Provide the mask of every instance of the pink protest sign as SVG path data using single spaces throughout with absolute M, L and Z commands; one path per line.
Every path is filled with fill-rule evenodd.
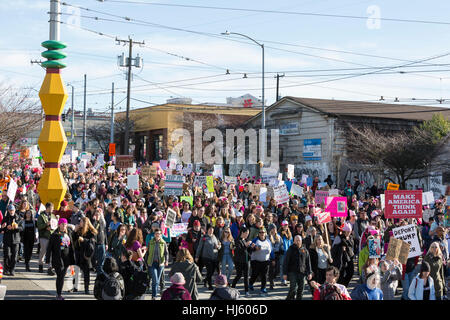
M 316 190 L 315 195 L 315 204 L 321 205 L 325 203 L 325 199 L 329 196 L 329 192 L 328 191 L 324 191 Z
M 347 217 L 347 198 L 345 197 L 327 197 L 326 200 L 326 206 L 325 210 L 326 212 L 330 212 L 332 218 L 333 217 Z

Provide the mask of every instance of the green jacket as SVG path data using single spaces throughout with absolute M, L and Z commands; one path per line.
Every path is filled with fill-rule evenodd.
M 48 225 L 47 225 L 51 218 L 52 219 L 56 219 L 56 216 L 52 213 L 49 218 L 47 214 L 43 212 L 38 216 L 37 221 L 37 225 L 39 236 L 39 238 L 49 239 L 54 230 L 48 231 L 50 230 L 47 230 Z
M 430 265 L 430 275 L 433 279 L 434 283 L 436 297 L 440 296 L 441 298 L 444 294 L 445 282 L 445 273 L 444 269 L 443 260 L 439 257 L 434 257 L 428 254 L 424 257 L 424 261 L 428 262 Z
M 159 247 L 159 259 L 160 265 L 164 265 L 165 263 L 169 261 L 169 255 L 167 245 L 165 241 L 161 239 L 158 243 Z M 156 242 L 155 238 L 154 238 L 149 242 L 148 249 L 148 254 L 147 263 L 149 267 L 153 264 L 154 252 L 155 252 Z

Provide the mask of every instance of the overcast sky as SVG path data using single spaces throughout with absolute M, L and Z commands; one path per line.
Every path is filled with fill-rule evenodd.
M 386 102 L 393 102 L 397 96 L 402 103 L 410 103 L 416 98 L 416 104 L 433 104 L 438 98 L 450 99 L 450 52 L 448 37 L 450 30 L 450 2 L 443 0 L 358 1 L 354 0 L 234 0 L 162 1 L 136 0 L 132 2 L 191 5 L 367 17 L 380 13 L 381 18 L 388 18 L 442 22 L 449 24 L 409 22 L 379 21 L 356 19 L 281 13 L 205 9 L 92 0 L 67 0 L 68 6 L 62 6 L 61 40 L 67 44 L 67 67 L 62 74 L 64 81 L 75 86 L 75 108 L 79 110 L 83 107 L 83 75 L 87 73 L 87 106 L 96 110 L 107 112 L 110 104 L 110 83 L 115 82 L 117 111 L 124 111 L 126 82 L 123 69 L 117 66 L 117 56 L 128 51 L 127 47 L 117 45 L 113 38 L 96 34 L 85 29 L 124 39 L 131 35 L 135 41 L 145 41 L 145 47 L 135 46 L 133 51 L 144 59 L 143 69 L 133 69 L 132 96 L 132 108 L 144 107 L 154 103 L 163 103 L 170 97 L 191 97 L 194 103 L 209 102 L 225 103 L 228 96 L 236 97 L 248 93 L 259 97 L 261 93 L 261 48 L 240 37 L 219 35 L 226 30 L 245 34 L 265 44 L 266 92 L 267 105 L 275 101 L 276 72 L 284 73 L 285 77 L 280 79 L 280 94 L 301 97 L 371 101 L 377 101 L 382 95 Z M 39 54 L 44 50 L 39 44 L 48 39 L 48 22 L 49 0 L 0 0 L 0 30 L 0 80 L 17 88 L 30 87 L 39 90 L 45 71 L 37 65 L 30 65 L 30 59 L 42 59 Z M 116 21 L 96 20 L 88 17 L 97 17 Z M 123 20 L 125 16 L 130 18 L 132 23 Z M 87 11 L 73 6 L 99 11 Z

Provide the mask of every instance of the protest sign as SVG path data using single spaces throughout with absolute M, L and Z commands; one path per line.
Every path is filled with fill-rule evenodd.
M 325 201 L 325 210 L 326 212 L 330 212 L 332 218 L 333 217 L 347 217 L 347 198 L 345 197 L 327 197 Z
M 108 167 L 107 172 L 109 174 L 114 174 L 115 170 L 115 166 L 112 165 Z
M 176 170 L 177 164 L 177 160 L 175 159 L 170 159 L 169 162 L 169 166 L 168 168 L 172 170 Z
M 249 177 L 250 175 L 249 171 L 245 170 L 242 170 L 240 176 L 240 178 L 244 179 Z
M 87 172 L 86 165 L 84 161 L 81 161 L 78 165 L 78 172 L 81 173 L 85 173 Z
M 408 256 L 408 258 L 419 256 L 423 253 L 422 252 L 419 242 L 415 225 L 411 224 L 411 225 L 402 226 L 397 228 L 392 229 L 394 237 L 398 239 L 402 240 L 410 244 L 410 250 Z
M 237 184 L 237 177 L 225 176 L 225 183 L 232 184 L 238 185 Z
M 183 175 L 190 175 L 192 173 L 193 169 L 193 164 L 191 163 L 186 163 L 182 171 Z
M 274 198 L 276 200 L 277 204 L 282 204 L 288 202 L 289 202 L 289 195 L 287 190 L 286 185 L 283 184 L 273 188 Z
M 307 183 L 306 181 L 307 186 L 312 187 L 313 185 L 313 178 L 312 177 L 308 177 L 307 179 Z
M 162 170 L 166 170 L 168 167 L 168 161 L 166 160 L 160 160 L 160 166 Z
M 328 185 L 325 181 L 324 183 L 320 183 L 318 184 L 318 188 L 321 189 L 327 187 Z
M 208 192 L 214 192 L 214 187 L 213 176 L 207 176 L 206 179 L 207 188 Z
M 398 259 L 401 264 L 406 264 L 408 257 L 410 249 L 410 244 L 394 237 L 390 237 L 389 244 L 385 259 L 393 261 L 393 260 Z
M 32 159 L 31 169 L 32 168 L 39 168 L 41 167 L 39 161 L 39 159 Z
M 307 184 L 307 181 L 308 175 L 302 174 L 301 183 L 303 184 Z
M 143 166 L 142 165 L 140 174 L 144 177 L 150 177 L 151 175 L 151 173 L 152 169 L 151 171 L 152 166 L 150 166 L 146 165 L 148 166 Z
M 331 214 L 328 212 L 320 210 L 315 213 L 315 216 L 317 216 L 317 222 L 318 224 L 322 224 L 326 223 L 331 222 Z
M 164 195 L 182 195 L 183 188 L 183 184 L 185 181 L 185 177 L 181 175 L 167 175 L 164 184 Z
M 284 181 L 284 185 L 285 184 L 288 191 L 289 193 L 292 187 L 293 182 L 291 181 Z
M 164 222 L 165 227 L 170 228 L 172 227 L 176 219 L 176 212 L 170 208 L 168 208 L 166 216 Z
M 423 212 L 423 221 L 427 223 L 429 223 L 434 214 L 433 211 L 434 210 L 428 209 L 424 209 Z
M 176 223 L 178 224 L 173 224 L 170 230 L 170 233 L 171 237 L 177 237 L 187 232 L 188 223 Z
M 380 194 L 380 198 L 381 206 L 382 209 L 385 209 L 385 196 L 384 194 Z
M 273 187 L 275 187 L 279 185 L 279 180 L 277 179 L 270 179 L 268 184 Z
M 71 161 L 74 162 L 75 162 L 78 156 L 78 150 L 71 150 Z
M 9 199 L 13 202 L 14 202 L 18 186 L 16 182 L 12 179 L 11 179 L 9 183 L 8 189 L 7 191 L 7 195 Z M 6 216 L 6 211 L 5 214 Z
M 97 159 L 98 162 L 102 165 L 104 165 L 105 161 L 104 160 L 104 154 L 98 154 Z
M 291 191 L 290 191 L 295 197 L 295 195 L 299 197 L 302 197 L 304 193 L 303 189 L 304 188 L 296 184 L 293 184 L 291 188 Z
M 137 175 L 128 175 L 127 178 L 127 188 L 131 190 L 138 190 L 139 188 L 139 176 Z
M 61 160 L 61 164 L 66 164 L 71 163 L 71 158 L 69 154 L 66 155 L 66 154 L 62 156 Z
M 423 192 L 422 195 L 422 205 L 428 205 L 434 203 L 435 199 L 434 200 L 434 195 L 432 191 L 427 191 L 429 192 Z
M 214 165 L 214 170 L 213 174 L 214 178 L 218 178 L 223 179 L 223 169 L 222 165 Z
M 261 187 L 260 190 L 259 197 L 259 201 L 266 202 L 267 200 L 267 191 L 268 191 L 266 187 Z
M 193 197 L 191 196 L 181 196 L 180 199 L 181 202 L 184 201 L 188 202 L 191 206 L 192 208 L 193 206 Z
M 81 155 L 81 159 L 84 160 L 85 160 L 89 162 L 91 161 L 92 155 L 89 153 L 82 153 Z
M 115 165 L 117 169 L 125 169 L 132 168 L 133 166 L 133 156 L 131 155 L 117 155 Z
M 385 193 L 385 218 L 422 218 L 422 190 L 403 190 L 395 191 L 387 190 Z
M 267 185 L 263 184 L 248 184 L 249 188 L 249 192 L 253 195 L 259 196 L 260 195 L 260 191 L 261 187 L 265 187 Z
M 291 164 L 288 164 L 287 167 L 287 178 L 289 179 L 293 179 L 295 177 L 294 172 L 295 166 Z
M 381 256 L 381 239 L 379 238 L 375 238 L 373 239 L 368 239 L 369 258 L 380 258 Z
M 111 157 L 115 156 L 116 150 L 116 144 L 114 143 L 109 143 L 109 156 Z
M 317 204 L 320 205 L 325 204 L 325 201 L 328 196 L 329 198 L 329 192 L 327 191 L 316 190 L 314 199 L 316 206 Z
M 400 185 L 399 184 L 389 183 L 388 182 L 387 190 L 399 190 Z
M 51 218 L 50 221 L 50 226 L 51 230 L 56 230 L 58 226 L 58 220 L 53 218 Z
M 202 190 L 206 190 L 207 188 L 207 177 L 205 176 L 195 176 L 194 182 L 193 186 L 196 187 L 202 188 Z
M 339 195 L 339 190 L 337 189 L 331 189 L 329 191 L 328 190 L 329 196 L 338 195 Z

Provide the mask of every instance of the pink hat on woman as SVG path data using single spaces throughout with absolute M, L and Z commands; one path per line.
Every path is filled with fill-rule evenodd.
M 184 285 L 185 283 L 185 279 L 182 273 L 178 272 L 176 273 L 170 277 L 170 280 L 172 284 L 179 285 Z

